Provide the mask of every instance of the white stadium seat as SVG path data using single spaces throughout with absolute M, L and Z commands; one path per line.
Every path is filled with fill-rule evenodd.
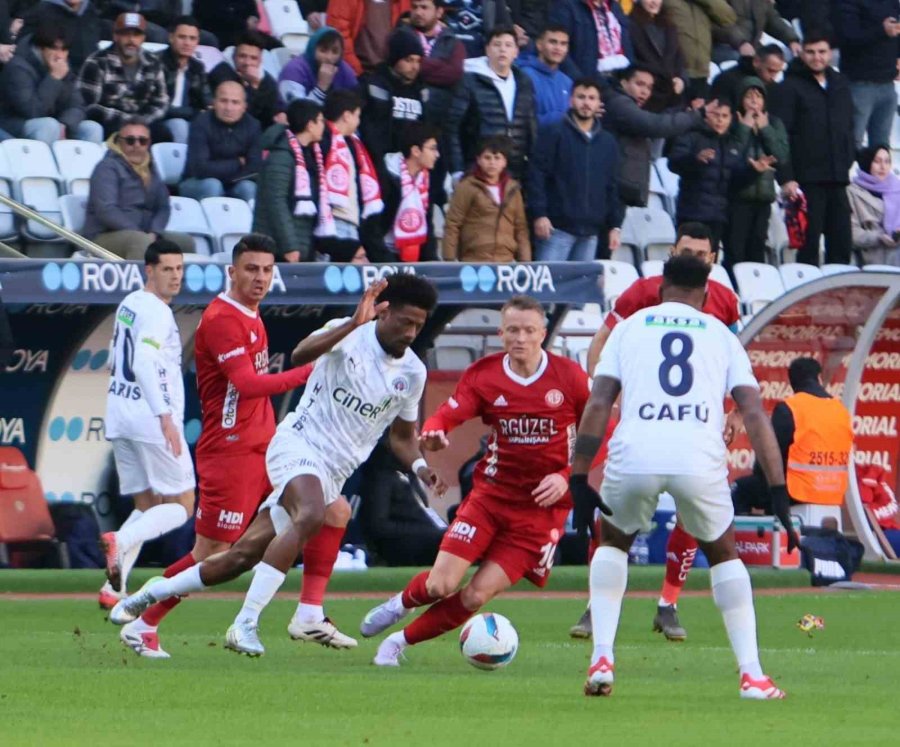
M 158 143 L 151 146 L 151 151 L 154 168 L 164 183 L 169 186 L 176 186 L 182 179 L 186 163 L 187 145 L 178 143 Z
M 779 271 L 774 267 L 768 264 L 753 262 L 742 262 L 734 265 L 733 270 L 737 281 L 740 298 L 747 309 L 754 313 L 785 292 Z
M 641 264 L 641 273 L 644 278 L 662 275 L 664 262 L 661 260 L 644 260 Z
M 611 260 L 598 260 L 604 267 L 604 300 L 607 308 L 611 308 L 615 300 L 634 282 L 638 279 L 638 273 L 633 265 Z
M 435 367 L 440 370 L 463 370 L 484 354 L 484 338 L 477 335 L 442 334 L 436 338 L 432 354 L 434 359 Z
M 500 327 L 501 317 L 499 310 L 483 308 L 471 308 L 460 311 L 447 326 L 448 333 L 454 329 L 465 329 L 467 334 L 474 334 L 495 335 Z
M 87 141 L 71 140 L 57 140 L 50 146 L 59 170 L 65 180 L 67 193 L 71 194 L 88 195 L 90 186 L 90 178 L 96 166 L 105 154 L 105 148 L 100 144 Z
M 561 335 L 583 335 L 592 336 L 599 328 L 603 322 L 603 315 L 577 310 L 570 310 L 565 314 L 556 332 Z
M 885 264 L 868 264 L 861 268 L 865 271 L 876 272 L 900 272 L 900 266 L 889 265 Z
M 18 234 L 15 215 L 10 208 L 0 204 L 0 240 L 10 240 L 16 238 Z M 13 183 L 14 179 L 4 150 L 0 147 L 0 194 L 9 198 L 13 198 Z
M 727 270 L 721 265 L 716 263 L 711 266 L 710 279 L 714 280 L 724 286 L 732 290 L 734 290 L 733 284 Z
M 822 277 L 822 271 L 816 266 L 803 263 L 790 263 L 782 265 L 778 268 L 786 291 L 790 290 L 809 281 Z
M 195 250 L 197 254 L 211 255 L 214 244 L 214 239 L 201 206 L 196 200 L 185 197 L 170 197 L 170 203 L 171 213 L 165 230 L 187 233 L 195 238 Z
M 272 35 L 278 38 L 288 48 L 300 52 L 304 50 L 310 34 L 309 26 L 302 16 L 298 3 L 294 0 L 267 0 L 263 3 L 270 22 Z
M 60 206 L 62 221 L 62 225 L 66 228 L 76 233 L 81 233 L 85 222 L 88 196 L 81 194 L 63 195 L 60 199 Z
M 636 247 L 645 259 L 666 259 L 675 241 L 676 231 L 670 215 L 666 211 L 651 207 L 643 208 L 632 207 L 627 209 L 622 228 L 622 237 L 623 243 Z
M 206 72 L 208 73 L 221 62 L 225 60 L 223 53 L 218 48 L 204 45 L 200 45 L 195 49 L 194 58 L 203 63 Z
M 244 200 L 226 197 L 210 197 L 199 201 L 209 227 L 217 243 L 217 250 L 223 252 L 230 253 L 237 242 L 245 235 L 251 231 L 253 218 L 249 205 Z
M 820 268 L 823 276 L 827 276 L 849 272 L 857 272 L 861 269 L 851 264 L 832 263 L 830 264 L 823 264 Z
M 60 186 L 62 179 L 50 148 L 45 142 L 25 139 L 11 139 L 1 142 L 0 146 L 4 150 L 13 180 L 13 192 L 17 200 L 58 224 L 62 221 L 59 204 Z M 56 233 L 32 221 L 26 221 L 23 231 L 27 238 L 36 241 L 45 241 L 56 242 L 60 240 Z

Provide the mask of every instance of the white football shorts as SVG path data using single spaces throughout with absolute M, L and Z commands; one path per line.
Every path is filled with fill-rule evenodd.
M 726 478 L 718 477 L 630 474 L 619 474 L 606 470 L 600 492 L 604 502 L 612 509 L 612 516 L 603 516 L 603 521 L 608 522 L 626 534 L 648 530 L 661 493 L 669 492 L 675 500 L 677 514 L 685 530 L 700 541 L 711 542 L 722 536 L 734 520 L 734 512 L 730 489 Z
M 188 445 L 181 433 L 181 454 L 178 458 L 170 451 L 167 445 L 144 442 L 121 438 L 112 439 L 113 453 L 120 486 L 120 493 L 124 495 L 133 495 L 150 489 L 156 494 L 162 496 L 175 496 L 194 489 L 196 483 L 193 465 Z
M 259 510 L 271 508 L 277 504 L 286 486 L 293 478 L 303 475 L 311 475 L 317 477 L 322 489 L 325 506 L 332 504 L 341 496 L 341 490 L 346 479 L 334 474 L 333 469 L 329 468 L 327 460 L 308 444 L 305 439 L 288 431 L 278 430 L 269 445 L 266 454 L 266 469 L 273 490 L 261 505 Z

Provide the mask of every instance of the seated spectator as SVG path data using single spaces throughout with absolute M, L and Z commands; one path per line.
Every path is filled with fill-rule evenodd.
M 259 31 L 259 13 L 256 0 L 193 0 L 193 14 L 200 22 L 202 28 L 215 36 L 219 44 L 212 44 L 222 49 L 239 44 L 241 39 L 248 31 L 259 33 L 259 42 L 264 49 L 272 49 L 281 45 L 279 41 L 270 36 Z
M 359 518 L 364 539 L 368 547 L 390 566 L 431 565 L 436 557 L 446 526 L 429 506 L 427 492 L 414 474 L 405 470 L 388 446 L 382 440 L 364 465 Z
M 742 56 L 736 65 L 722 72 L 713 80 L 710 95 L 712 99 L 732 102 L 736 106 L 740 103 L 739 98 L 745 79 L 749 77 L 759 78 L 765 84 L 767 97 L 771 95 L 785 67 L 785 61 L 784 52 L 778 44 L 769 44 L 758 48 L 752 57 Z
M 745 261 L 765 262 L 768 231 L 772 204 L 776 198 L 776 170 L 780 165 L 788 166 L 790 153 L 787 133 L 781 121 L 767 111 L 766 87 L 759 78 L 749 77 L 745 79 L 732 127 L 743 147 L 744 157 L 756 173 L 746 185 L 733 191 L 729 199 L 727 228 L 723 236 L 723 264 L 732 274 L 734 264 Z
M 175 242 L 185 253 L 194 252 L 194 240 L 190 235 L 166 230 L 170 214 L 169 195 L 165 185 L 156 173 L 151 163 L 150 148 L 151 139 L 149 127 L 138 120 L 127 120 L 118 132 L 109 137 L 106 143 L 108 151 L 92 173 L 83 235 L 124 259 L 142 259 L 147 247 L 159 237 Z
M 0 68 L 11 60 L 16 51 L 15 36 L 12 32 L 12 25 L 13 21 L 10 13 L 9 2 L 6 0 L 0 0 Z
M 194 55 L 200 39 L 198 22 L 190 16 L 181 16 L 174 22 L 169 38 L 169 47 L 158 54 L 163 67 L 169 99 L 169 106 L 162 120 L 155 123 L 155 129 L 161 126 L 177 143 L 187 143 L 190 124 L 198 115 L 209 107 L 212 98 L 204 66 Z M 154 131 L 154 140 L 161 141 L 161 136 Z
M 107 0 L 99 3 L 102 17 L 113 23 L 120 13 L 131 12 L 138 12 L 144 17 L 147 23 L 146 27 L 147 41 L 154 43 L 168 43 L 168 30 L 175 18 L 181 13 L 181 0 Z
M 274 125 L 263 133 L 261 146 L 269 152 L 258 178 L 258 188 L 254 211 L 253 232 L 271 235 L 280 253 L 276 260 L 292 262 L 313 260 L 313 231 L 322 212 L 327 215 L 328 208 L 323 203 L 324 160 L 320 145 L 325 127 L 325 120 L 320 106 L 314 101 L 307 99 L 296 99 L 287 106 L 288 125 Z
M 634 51 L 634 62 L 654 74 L 653 93 L 644 108 L 649 111 L 658 113 L 670 108 L 683 106 L 687 75 L 684 59 L 675 27 L 670 21 L 662 0 L 640 0 L 629 16 L 629 29 Z
M 278 85 L 274 78 L 263 69 L 262 56 L 264 45 L 263 36 L 257 32 L 247 32 L 239 39 L 234 51 L 233 66 L 227 61 L 220 62 L 208 75 L 211 90 L 216 90 L 221 82 L 228 80 L 241 83 L 245 90 L 249 114 L 257 119 L 262 127 L 266 128 L 276 121 L 284 124 L 278 91 Z
M 798 56 L 801 50 L 798 36 L 792 25 L 781 16 L 771 0 L 728 0 L 737 17 L 734 27 L 727 30 L 720 29 L 714 30 L 714 39 L 725 43 L 715 45 L 713 59 L 718 63 L 728 60 L 735 60 L 742 56 L 751 56 L 746 49 L 741 52 L 735 51 L 730 41 L 732 35 L 737 35 L 742 46 L 749 44 L 755 49 L 760 43 L 763 32 L 790 47 L 793 55 Z
M 854 249 L 862 252 L 864 263 L 900 265 L 900 179 L 892 171 L 891 151 L 887 145 L 877 145 L 861 149 L 856 159 L 860 169 L 847 189 L 851 213 L 851 229 Z
M 392 29 L 397 25 L 401 16 L 410 11 L 410 0 L 384 0 L 380 2 L 370 2 L 366 0 L 330 0 L 327 9 L 327 21 L 342 35 L 344 42 L 344 58 L 358 76 L 366 70 L 371 71 L 387 59 L 388 51 L 388 38 Z
M 486 56 L 470 61 L 446 123 L 448 145 L 450 149 L 448 156 L 449 170 L 458 180 L 478 155 L 472 151 L 472 145 L 491 135 L 503 134 L 511 138 L 511 150 L 507 156 L 510 173 L 517 179 L 524 176 L 527 156 L 532 150 L 536 134 L 536 120 L 534 110 L 534 88 L 528 75 L 512 65 L 519 53 L 513 28 L 500 26 L 491 31 L 485 48 Z
M 199 200 L 208 197 L 230 196 L 248 201 L 256 197 L 256 184 L 254 180 L 262 165 L 261 142 L 261 129 L 259 123 L 247 113 L 247 106 L 243 86 L 231 81 L 224 81 L 216 90 L 212 111 L 204 111 L 191 123 L 185 171 L 186 178 L 179 186 L 180 195 Z
M 117 19 L 114 26 L 113 45 L 90 56 L 80 71 L 78 82 L 86 108 L 86 117 L 102 124 L 106 136 L 117 132 L 126 119 L 137 117 L 149 125 L 163 117 L 168 108 L 169 101 L 162 64 L 158 58 L 142 50 L 141 45 L 145 39 L 145 19 L 138 13 L 123 13 Z
M 19 35 L 19 43 L 36 32 L 37 28 L 46 25 L 59 25 L 65 30 L 70 44 L 70 54 L 69 63 L 74 70 L 80 70 L 86 59 L 97 50 L 98 42 L 103 38 L 109 38 L 108 34 L 104 33 L 104 26 L 107 22 L 101 19 L 92 0 L 43 0 L 23 14 L 24 25 Z
M 381 65 L 373 72 L 363 74 L 360 79 L 359 89 L 363 104 L 359 135 L 371 155 L 381 178 L 384 171 L 384 154 L 400 151 L 404 128 L 410 123 L 420 121 L 424 118 L 425 87 L 419 75 L 423 53 L 422 43 L 417 35 L 404 25 L 393 31 L 389 39 L 389 50 L 387 62 Z
M 99 143 L 103 141 L 103 129 L 98 123 L 86 120 L 81 94 L 76 84 L 76 77 L 69 66 L 67 37 L 63 28 L 58 26 L 41 26 L 31 38 L 21 44 L 12 60 L 4 66 L 0 79 L 2 98 L 0 105 L 0 127 L 14 137 L 37 139 L 49 144 L 57 140 L 67 137 Z
M 507 172 L 508 155 L 513 145 L 506 136 L 491 136 L 482 140 L 476 149 L 476 158 L 474 170 L 459 183 L 451 199 L 446 217 L 443 250 L 444 259 L 471 262 L 531 262 L 532 255 L 521 185 Z
M 537 240 L 535 256 L 538 261 L 591 261 L 597 258 L 598 239 L 603 233 L 603 255 L 619 247 L 623 214 L 617 192 L 618 147 L 614 137 L 602 129 L 600 118 L 602 104 L 599 86 L 595 79 L 587 78 L 574 83 L 569 110 L 564 119 L 541 129 L 529 167 L 530 178 L 528 183 L 529 209 L 534 222 L 534 233 Z
M 564 69 L 570 76 L 581 78 L 599 73 L 604 76 L 626 68 L 633 62 L 634 55 L 627 18 L 618 0 L 557 0 L 550 5 L 549 22 L 565 28 L 569 35 L 569 66 Z
M 291 59 L 283 68 L 279 77 L 279 92 L 284 101 L 288 103 L 296 99 L 311 99 L 322 105 L 330 90 L 355 89 L 357 85 L 357 79 L 352 68 L 343 59 L 343 38 L 336 30 L 328 26 L 323 26 L 311 36 L 304 52 Z
M 562 26 L 552 25 L 544 29 L 538 37 L 536 42 L 537 56 L 524 58 L 519 65 L 533 82 L 537 123 L 541 127 L 558 122 L 563 119 L 569 109 L 569 101 L 572 90 L 572 79 L 561 70 L 560 66 L 568 54 L 568 33 Z
M 430 208 L 430 181 L 434 167 L 439 157 L 438 130 L 424 123 L 413 123 L 406 127 L 401 135 L 399 152 L 388 153 L 384 158 L 385 166 L 381 182 L 384 207 L 379 219 L 371 221 L 372 229 L 380 234 L 366 245 L 369 259 L 374 262 L 414 262 L 438 259 Z M 379 251 L 379 241 L 383 241 L 383 250 Z

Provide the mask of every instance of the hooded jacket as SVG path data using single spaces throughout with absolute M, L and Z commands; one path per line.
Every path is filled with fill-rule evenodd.
M 336 29 L 324 25 L 311 36 L 304 53 L 293 58 L 285 65 L 279 76 L 279 92 L 286 103 L 299 98 L 307 98 L 323 104 L 328 91 L 322 91 L 318 86 L 318 64 L 315 58 L 315 49 L 326 36 L 335 35 L 343 41 Z M 357 77 L 348 63 L 343 58 L 339 61 L 337 72 L 329 90 L 338 90 L 355 89 L 357 85 Z
M 560 121 L 565 115 L 569 107 L 569 101 L 573 84 L 572 79 L 558 68 L 553 70 L 537 57 L 528 57 L 519 62 L 518 66 L 528 75 L 534 85 L 535 107 L 538 127 L 543 127 Z
M 826 88 L 821 86 L 810 69 L 798 58 L 789 63 L 784 82 L 770 95 L 770 109 L 782 122 L 789 136 L 791 163 L 780 173 L 783 181 L 795 180 L 801 184 L 848 184 L 849 171 L 855 157 L 853 118 L 853 104 L 848 79 L 830 67 L 826 68 Z

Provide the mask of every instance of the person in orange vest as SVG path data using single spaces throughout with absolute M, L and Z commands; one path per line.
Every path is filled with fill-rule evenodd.
M 832 505 L 842 505 L 848 482 L 848 468 L 852 443 L 851 415 L 841 402 L 831 397 L 823 387 L 820 364 L 811 357 L 796 358 L 790 365 L 788 375 L 794 394 L 776 405 L 772 414 L 772 423 L 784 460 L 788 491 L 793 502 Z M 757 461 L 751 475 L 735 481 L 732 494 L 736 514 L 748 514 L 755 509 L 771 513 L 766 481 Z

